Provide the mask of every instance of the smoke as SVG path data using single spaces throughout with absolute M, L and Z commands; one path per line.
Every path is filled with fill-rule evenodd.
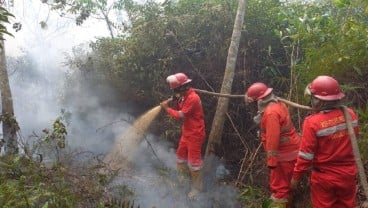
M 196 200 L 189 200 L 186 195 L 190 190 L 190 182 L 182 184 L 176 178 L 175 165 L 175 150 L 168 146 L 170 145 L 151 135 L 146 137 L 136 150 L 132 165 L 129 170 L 126 170 L 124 174 L 117 178 L 113 185 L 125 184 L 132 188 L 135 193 L 139 193 L 135 201 L 142 207 L 166 207 L 185 208 L 189 207 L 200 208 L 222 208 L 227 207 L 232 208 L 241 207 L 236 198 L 238 194 L 238 190 L 230 185 L 212 182 L 206 185 L 207 190 L 199 195 Z M 217 162 L 220 172 L 224 168 L 218 160 Z M 205 178 L 210 176 L 204 175 Z
M 20 22 L 23 28 L 17 32 L 10 30 L 15 37 L 6 37 L 5 46 L 8 58 L 8 66 L 10 83 L 13 97 L 15 114 L 20 126 L 22 135 L 26 139 L 34 133 L 38 134 L 43 128 L 50 128 L 54 120 L 61 115 L 62 108 L 71 115 L 70 120 L 69 132 L 70 137 L 80 138 L 84 138 L 83 141 L 77 140 L 73 140 L 69 143 L 76 146 L 80 145 L 93 146 L 97 141 L 96 136 L 91 138 L 91 135 L 96 135 L 96 128 L 105 124 L 110 119 L 115 119 L 118 115 L 108 109 L 98 108 L 98 94 L 91 95 L 87 98 L 82 95 L 88 92 L 78 92 L 79 85 L 75 87 L 76 92 L 82 94 L 76 95 L 73 105 L 68 105 L 62 106 L 61 100 L 65 93 L 66 78 L 70 72 L 68 68 L 64 66 L 65 58 L 65 53 L 69 53 L 75 45 L 88 42 L 95 39 L 95 36 L 102 36 L 108 34 L 104 29 L 104 24 L 97 24 L 92 21 L 88 22 L 82 27 L 77 27 L 73 20 L 60 18 L 57 14 L 50 11 L 47 5 L 41 3 L 41 1 L 15 1 L 15 6 L 8 9 L 16 16 L 11 22 Z M 97 109 L 95 114 L 87 115 L 86 120 L 82 120 L 76 116 L 83 107 Z M 40 23 L 46 24 L 48 27 L 42 28 Z M 89 123 L 89 119 L 95 119 L 96 122 Z M 87 28 L 93 23 L 94 28 Z M 99 115 L 105 115 L 98 119 Z
M 49 12 L 48 8 L 39 1 L 15 1 L 15 5 L 10 11 L 17 17 L 13 21 L 22 23 L 22 29 L 18 32 L 11 31 L 15 37 L 7 37 L 5 46 L 8 56 L 8 64 L 15 114 L 20 126 L 23 139 L 28 140 L 30 135 L 39 133 L 45 128 L 50 128 L 54 120 L 60 116 L 64 116 L 67 126 L 67 145 L 72 148 L 79 148 L 91 151 L 97 154 L 109 152 L 115 143 L 132 125 L 136 118 L 129 113 L 130 109 L 125 103 L 118 103 L 117 96 L 109 86 L 97 85 L 93 80 L 79 72 L 71 69 L 64 65 L 66 52 L 70 55 L 73 47 L 82 44 L 88 45 L 88 41 L 93 41 L 98 36 L 110 36 L 104 25 L 89 20 L 81 27 L 75 26 L 74 21 L 62 19 L 55 14 Z M 187 199 L 186 195 L 189 190 L 189 184 L 185 185 L 177 184 L 175 170 L 175 151 L 170 144 L 148 133 L 133 152 L 130 159 L 131 169 L 123 172 L 111 186 L 126 185 L 137 195 L 137 202 L 142 207 L 236 207 L 236 189 L 223 184 L 214 185 L 200 196 L 200 200 L 192 202 Z M 40 22 L 47 22 L 47 29 L 40 28 Z

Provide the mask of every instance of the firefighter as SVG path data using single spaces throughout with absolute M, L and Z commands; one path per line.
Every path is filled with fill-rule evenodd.
M 311 104 L 312 108 L 315 112 L 311 115 L 305 118 L 303 124 L 302 139 L 298 155 L 291 182 L 292 189 L 295 190 L 299 181 L 309 168 L 312 170 L 310 176 L 311 202 L 314 208 L 356 208 L 357 180 L 357 170 L 352 147 L 342 109 L 340 108 L 341 102 L 345 95 L 341 90 L 338 82 L 333 78 L 329 76 L 317 76 L 307 87 L 305 92 L 311 96 Z M 349 107 L 349 112 L 351 116 L 355 134 L 358 134 L 358 122 L 357 115 Z
M 265 83 L 258 82 L 251 85 L 247 90 L 245 94 L 245 103 L 249 103 L 257 101 L 258 109 L 258 114 L 254 117 L 254 121 L 260 126 L 260 138 L 267 156 L 267 166 L 270 170 L 270 174 L 269 183 L 271 194 L 272 207 L 279 208 L 292 207 L 292 195 L 290 192 L 290 182 L 298 151 L 300 142 L 300 138 L 291 120 L 287 106 L 283 102 L 279 101 L 273 93 L 273 88 L 269 88 Z
M 173 91 L 174 95 L 172 99 L 163 101 L 160 105 L 172 117 L 181 121 L 182 122 L 181 135 L 176 153 L 177 159 L 177 171 L 181 182 L 183 182 L 183 176 L 190 172 L 191 180 L 191 189 L 187 196 L 191 199 L 195 199 L 202 190 L 202 174 L 201 170 L 203 165 L 201 150 L 202 150 L 202 146 L 205 140 L 205 127 L 204 116 L 200 97 L 198 95 L 190 85 L 192 80 L 187 77 L 184 73 L 176 73 L 176 74 L 168 76 L 166 80 Z

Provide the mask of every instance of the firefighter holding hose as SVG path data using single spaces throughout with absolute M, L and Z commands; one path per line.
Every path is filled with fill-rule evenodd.
M 192 80 L 187 77 L 184 73 L 176 73 L 176 74 L 168 76 L 166 80 L 174 94 L 173 98 L 161 102 L 160 105 L 170 116 L 182 122 L 182 134 L 178 146 L 176 154 L 177 156 L 177 170 L 180 183 L 181 182 L 185 182 L 185 178 L 190 172 L 191 180 L 191 190 L 188 194 L 189 199 L 195 199 L 202 190 L 202 171 L 201 171 L 203 164 L 201 151 L 205 138 L 205 127 L 204 116 L 201 101 L 198 95 L 190 85 Z
M 260 138 L 267 156 L 267 166 L 270 170 L 269 186 L 272 194 L 271 197 L 272 203 L 271 207 L 276 208 L 284 208 L 292 206 L 292 193 L 290 193 L 290 182 L 298 151 L 300 142 L 300 138 L 291 120 L 287 106 L 276 97 L 273 93 L 273 89 L 260 82 L 258 82 L 251 85 L 247 90 L 245 94 L 245 103 L 257 102 L 258 108 L 258 114 L 253 118 L 256 124 L 260 125 Z
M 345 95 L 341 90 L 338 82 L 333 78 L 329 76 L 317 76 L 307 87 L 305 92 L 311 96 L 311 105 L 314 113 L 304 119 L 301 144 L 291 182 L 292 189 L 296 189 L 299 181 L 306 172 L 311 168 L 310 181 L 312 206 L 315 208 L 336 208 L 341 207 L 352 208 L 356 208 L 357 180 L 357 167 L 351 142 L 348 133 L 347 124 L 341 106 L 341 101 Z M 357 116 L 352 109 L 347 108 L 355 134 L 358 135 L 358 120 Z

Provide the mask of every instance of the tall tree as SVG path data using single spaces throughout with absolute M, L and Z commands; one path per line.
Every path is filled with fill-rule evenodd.
M 220 93 L 227 94 L 231 94 L 232 85 L 233 81 L 239 45 L 241 36 L 241 32 L 243 24 L 246 6 L 246 0 L 239 0 L 238 7 L 233 29 L 230 46 L 229 47 L 227 59 L 223 80 Z M 220 97 L 218 101 L 216 110 L 208 140 L 208 143 L 205 156 L 206 156 L 206 166 L 205 171 L 212 169 L 212 165 L 215 154 L 216 146 L 220 145 L 222 136 L 223 128 L 228 107 L 229 103 L 229 98 L 225 97 Z
M 11 91 L 9 83 L 7 68 L 5 52 L 4 38 L 4 34 L 12 35 L 7 31 L 5 24 L 10 22 L 8 18 L 14 16 L 5 9 L 5 8 L 0 5 L 0 87 L 2 110 L 1 120 L 3 123 L 2 129 L 3 131 L 3 138 L 6 142 L 5 151 L 9 153 L 16 153 L 17 151 L 18 141 L 16 133 L 19 128 L 15 119 Z
M 14 112 L 12 96 L 10 87 L 9 82 L 6 61 L 4 41 L 2 39 L 1 41 L 2 48 L 0 48 L 0 87 L 1 97 L 2 111 L 1 120 L 3 123 L 2 127 L 3 133 L 3 138 L 5 141 L 5 152 L 10 153 L 17 153 L 18 140 L 16 132 L 19 128 L 17 124 L 16 120 L 14 116 Z

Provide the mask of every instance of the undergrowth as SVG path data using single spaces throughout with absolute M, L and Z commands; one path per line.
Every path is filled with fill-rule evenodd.
M 111 204 L 110 199 L 106 196 L 108 191 L 106 187 L 114 176 L 113 172 L 102 173 L 100 170 L 104 165 L 99 155 L 86 151 L 72 151 L 66 149 L 66 136 L 67 132 L 63 123 L 59 118 L 54 122 L 52 130 L 44 129 L 41 136 L 34 134 L 31 140 L 23 144 L 19 154 L 3 154 L 0 158 L 0 207 L 5 208 L 72 208 L 81 207 L 85 208 L 94 207 L 109 207 L 106 205 Z M 130 193 L 128 188 L 119 189 Z

